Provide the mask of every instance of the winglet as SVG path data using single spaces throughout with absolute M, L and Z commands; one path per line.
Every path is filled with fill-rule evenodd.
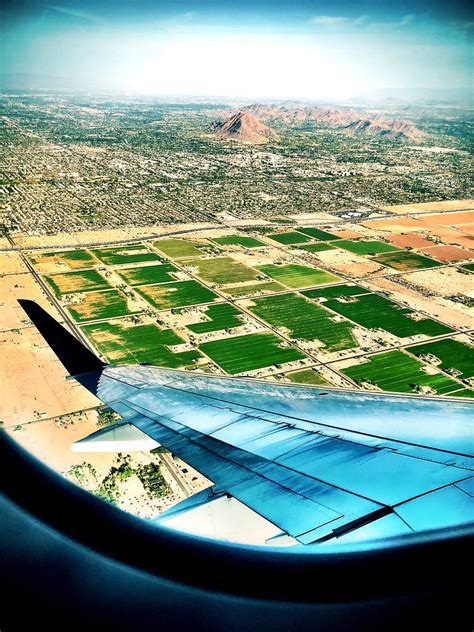
M 36 303 L 30 300 L 23 299 L 19 299 L 18 302 L 29 318 L 37 328 L 40 333 L 69 373 L 74 376 L 80 374 L 101 371 L 106 366 L 104 362 L 86 347 L 74 336 L 70 333 L 61 325 L 48 313 Z

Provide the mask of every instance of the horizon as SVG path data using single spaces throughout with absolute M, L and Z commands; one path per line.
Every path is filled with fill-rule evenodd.
M 423 0 L 393 6 L 370 0 L 354 5 L 345 1 L 335 3 L 280 0 L 276 2 L 241 3 L 238 7 L 229 6 L 219 0 L 196 2 L 184 0 L 178 6 L 142 0 L 112 6 L 109 0 L 65 1 L 47 4 L 33 0 L 23 0 L 2 9 L 4 61 L 2 84 L 9 88 L 83 92 L 103 92 L 155 97 L 299 100 L 338 102 L 357 99 L 420 99 L 463 100 L 470 99 L 472 58 L 470 42 L 474 22 L 472 12 L 464 3 L 428 3 Z

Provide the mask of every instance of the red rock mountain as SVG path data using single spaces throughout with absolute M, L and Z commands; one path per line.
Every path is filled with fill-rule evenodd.
M 404 120 L 390 120 L 383 118 L 373 118 L 351 110 L 344 110 L 333 108 L 310 106 L 294 103 L 278 105 L 254 104 L 244 108 L 243 110 L 262 120 L 272 120 L 284 122 L 290 124 L 296 124 L 307 121 L 314 121 L 345 130 L 352 133 L 367 134 L 397 140 L 416 140 L 426 135 L 417 129 L 412 122 Z
M 211 124 L 211 129 L 216 135 L 246 143 L 253 144 L 259 144 L 268 142 L 269 140 L 278 141 L 279 137 L 275 131 L 261 122 L 254 116 L 248 112 L 238 111 L 222 122 L 215 122 Z

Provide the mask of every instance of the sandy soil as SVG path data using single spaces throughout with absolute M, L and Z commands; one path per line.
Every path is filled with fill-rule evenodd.
M 422 290 L 426 289 L 438 296 L 450 296 L 456 293 L 461 293 L 467 296 L 474 296 L 474 285 L 472 279 L 472 275 L 461 273 L 456 267 L 448 267 L 446 268 L 436 268 L 423 271 L 404 274 L 402 278 L 415 285 Z
M 335 235 L 341 238 L 342 239 L 349 239 L 358 238 L 362 236 L 361 234 L 351 230 L 331 230 L 330 232 Z
M 304 223 L 310 221 L 315 221 L 319 220 L 333 223 L 338 221 L 338 218 L 333 215 L 329 213 L 323 212 L 316 212 L 312 213 L 303 213 L 299 214 L 289 215 L 289 217 L 299 223 Z
M 409 217 L 405 218 L 373 220 L 363 223 L 363 225 L 371 229 L 387 231 L 393 233 L 414 232 L 427 231 L 428 227 L 426 223 L 418 219 Z
M 28 271 L 26 267 L 23 263 L 18 253 L 6 253 L 4 254 L 0 254 L 0 276 L 8 275 L 13 274 L 19 274 L 24 273 Z
M 424 216 L 422 220 L 431 223 L 444 225 L 451 226 L 455 226 L 460 225 L 469 224 L 474 222 L 474 211 L 470 211 L 458 212 L 441 215 L 440 214 Z
M 325 266 L 337 273 L 343 274 L 353 278 L 356 278 L 376 273 L 380 274 L 387 272 L 387 268 L 370 260 L 342 250 L 330 250 L 317 253 L 313 253 L 321 262 Z
M 474 248 L 474 237 L 448 228 L 438 227 L 434 225 L 430 225 L 428 228 L 430 235 L 437 237 L 442 241 L 447 244 L 455 244 L 464 247 L 472 249 Z
M 453 200 L 437 202 L 419 203 L 414 203 L 403 205 L 396 205 L 383 207 L 383 210 L 399 214 L 404 214 L 440 211 L 451 211 L 474 208 L 474 199 L 466 199 L 464 200 Z
M 416 233 L 405 235 L 407 234 L 399 234 L 387 235 L 387 240 L 395 246 L 402 248 L 410 248 L 417 249 L 433 247 L 435 244 L 421 235 Z
M 424 248 L 420 248 L 422 252 L 442 262 L 461 261 L 474 259 L 474 253 L 470 251 L 454 246 L 449 246 L 440 245 Z

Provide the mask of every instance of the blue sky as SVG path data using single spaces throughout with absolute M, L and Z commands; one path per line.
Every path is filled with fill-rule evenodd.
M 474 17 L 467 3 L 418 0 L 410 2 L 353 1 L 267 0 L 220 1 L 216 0 L 53 0 L 41 2 L 34 0 L 10 0 L 0 11 L 1 37 L 5 72 L 11 75 L 36 75 L 56 78 L 66 86 L 81 89 L 109 89 L 146 94 L 207 95 L 325 99 L 346 99 L 360 94 L 375 95 L 441 88 L 447 91 L 469 86 L 472 79 L 472 39 Z

